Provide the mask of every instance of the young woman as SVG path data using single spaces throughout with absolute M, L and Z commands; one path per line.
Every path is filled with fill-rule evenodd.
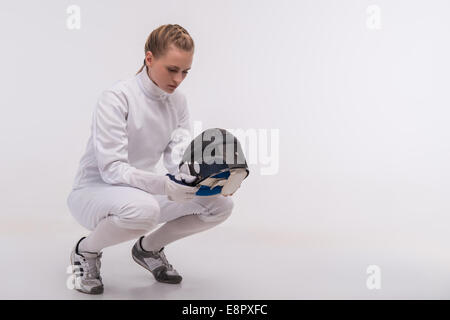
M 135 76 L 118 82 L 101 94 L 93 113 L 91 133 L 85 152 L 81 159 L 72 190 L 67 199 L 67 204 L 75 220 L 92 232 L 88 236 L 80 238 L 73 249 L 70 258 L 76 278 L 75 286 L 78 291 L 91 294 L 103 293 L 103 285 L 100 272 L 102 249 L 117 244 L 134 239 L 138 239 L 132 250 L 132 257 L 137 263 L 151 272 L 157 281 L 176 284 L 183 279 L 168 261 L 164 252 L 164 246 L 176 240 L 212 228 L 228 218 L 233 210 L 233 202 L 230 197 L 219 195 L 207 197 L 195 196 L 196 188 L 178 184 L 165 175 L 157 175 L 154 169 L 161 156 L 168 172 L 189 182 L 191 177 L 178 172 L 178 164 L 182 155 L 179 151 L 191 141 L 191 125 L 185 96 L 176 89 L 185 78 L 191 66 L 194 52 L 194 42 L 188 32 L 177 24 L 166 24 L 152 31 L 145 44 L 145 63 Z M 160 229 L 155 227 L 164 222 Z

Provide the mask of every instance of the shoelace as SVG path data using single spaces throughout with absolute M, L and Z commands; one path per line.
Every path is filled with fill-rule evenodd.
M 157 253 L 168 269 L 169 270 L 174 270 L 173 267 L 168 261 L 163 250 L 165 248 L 163 248 L 157 252 Z
M 100 259 L 102 255 L 102 253 L 100 253 L 97 257 L 89 258 L 83 258 L 84 263 L 83 265 L 83 269 L 85 269 L 86 277 L 88 279 L 96 279 L 98 278 L 100 273 L 99 271 L 101 266 L 101 262 Z

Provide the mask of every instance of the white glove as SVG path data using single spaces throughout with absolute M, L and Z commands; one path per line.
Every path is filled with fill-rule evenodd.
M 175 182 L 171 180 L 168 176 L 166 176 L 165 187 L 165 192 L 168 197 L 170 201 L 183 202 L 188 201 L 194 198 L 196 193 L 201 186 L 196 187 L 192 187 L 183 185 Z M 195 177 L 184 173 L 179 173 L 175 175 L 175 179 L 179 181 L 183 181 L 189 183 L 195 180 Z

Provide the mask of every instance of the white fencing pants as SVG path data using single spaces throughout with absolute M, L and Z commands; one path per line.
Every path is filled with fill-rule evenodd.
M 89 245 L 86 250 L 99 252 L 102 248 L 138 237 L 155 228 L 158 224 L 171 221 L 186 215 L 196 215 L 195 219 L 187 220 L 183 230 L 182 218 L 172 223 L 172 227 L 168 228 L 169 224 L 164 225 L 170 234 L 159 232 L 163 238 L 158 240 L 154 235 L 151 242 L 143 239 L 144 249 L 152 249 L 153 243 L 156 248 L 191 234 L 205 230 L 223 221 L 229 217 L 233 208 L 233 202 L 231 198 L 220 195 L 205 197 L 199 196 L 189 201 L 182 203 L 172 201 L 165 195 L 153 195 L 137 188 L 125 186 L 117 186 L 106 184 L 98 184 L 80 189 L 72 190 L 67 199 L 67 204 L 72 215 L 79 224 L 94 232 L 86 239 Z M 101 235 L 95 234 L 97 226 L 109 231 L 105 235 L 106 231 L 98 230 Z M 105 222 L 99 226 L 101 221 L 108 217 L 108 228 Z M 117 232 L 110 231 L 113 226 L 118 227 Z

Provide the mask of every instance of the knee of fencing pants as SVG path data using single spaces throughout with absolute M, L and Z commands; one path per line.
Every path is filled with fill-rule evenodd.
M 139 200 L 133 201 L 127 204 L 120 209 L 118 213 L 114 214 L 114 220 L 117 225 L 123 228 L 137 230 L 149 230 L 154 228 L 158 223 L 160 216 L 160 209 L 159 205 L 156 200 L 150 199 L 147 201 Z
M 206 222 L 211 222 L 225 220 L 231 215 L 234 206 L 234 202 L 231 197 L 225 197 L 219 194 L 219 196 L 211 198 L 211 202 L 208 206 L 209 209 L 207 214 L 200 214 L 199 217 L 202 220 Z

